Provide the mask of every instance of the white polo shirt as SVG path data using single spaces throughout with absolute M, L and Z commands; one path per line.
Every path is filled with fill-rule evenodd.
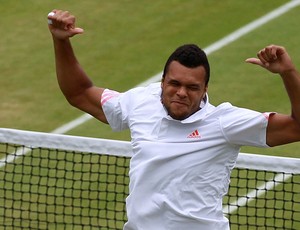
M 156 83 L 146 87 L 135 88 L 124 93 L 119 93 L 106 89 L 103 94 L 101 100 L 104 112 L 111 127 L 115 131 L 129 128 L 131 132 L 133 150 L 134 154 L 131 160 L 129 176 L 130 176 L 129 195 L 126 202 L 128 221 L 123 228 L 127 230 L 215 230 L 224 230 L 229 229 L 228 219 L 223 216 L 222 209 L 222 198 L 227 192 L 230 180 L 230 173 L 234 166 L 241 146 L 245 145 L 266 147 L 266 131 L 268 115 L 245 109 L 235 107 L 228 103 L 224 103 L 216 107 L 210 104 L 207 97 L 203 108 L 183 121 L 174 120 L 170 117 L 161 103 L 161 92 L 160 83 Z

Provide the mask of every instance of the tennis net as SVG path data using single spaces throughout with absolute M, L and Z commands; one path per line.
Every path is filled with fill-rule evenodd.
M 0 225 L 5 229 L 101 229 L 105 230 L 122 229 L 126 219 L 125 200 L 128 194 L 128 176 L 131 147 L 129 142 L 73 136 L 7 129 L 0 129 Z M 223 211 L 230 221 L 232 229 L 300 229 L 300 159 L 264 156 L 240 153 L 236 167 L 232 173 L 230 187 L 227 195 L 223 201 Z

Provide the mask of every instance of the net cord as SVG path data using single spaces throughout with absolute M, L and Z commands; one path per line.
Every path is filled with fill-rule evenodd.
M 132 148 L 130 142 L 126 141 L 113 140 L 97 138 L 83 137 L 59 134 L 46 133 L 4 128 L 0 128 L 0 143 L 7 143 L 26 146 L 32 148 L 42 148 L 59 149 L 71 151 L 76 151 L 110 155 L 130 157 L 132 156 Z M 274 172 L 279 172 L 299 174 L 300 172 L 300 159 L 294 158 L 272 156 L 244 153 L 240 153 L 235 167 L 240 168 L 271 171 Z M 3 162 L 10 162 L 14 159 L 1 159 L 0 164 Z M 26 150 L 22 152 L 26 155 Z M 6 158 L 11 157 L 10 155 Z

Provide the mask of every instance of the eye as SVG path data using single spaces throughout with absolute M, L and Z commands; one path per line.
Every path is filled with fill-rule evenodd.
M 194 91 L 199 91 L 200 90 L 200 86 L 196 85 L 189 85 L 188 88 L 189 90 Z
M 180 83 L 178 81 L 172 80 L 168 82 L 169 84 L 170 85 L 176 87 L 180 86 Z

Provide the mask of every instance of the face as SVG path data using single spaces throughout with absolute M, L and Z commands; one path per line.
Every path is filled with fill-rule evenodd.
M 200 104 L 207 91 L 207 86 L 205 82 L 206 78 L 205 77 L 206 73 L 204 67 L 200 66 L 195 68 L 189 68 L 182 65 L 176 61 L 172 61 L 169 66 L 168 71 L 165 76 L 162 80 L 161 86 L 162 90 L 162 102 L 166 109 L 169 115 L 174 119 L 179 120 L 183 120 L 191 115 L 200 109 Z

